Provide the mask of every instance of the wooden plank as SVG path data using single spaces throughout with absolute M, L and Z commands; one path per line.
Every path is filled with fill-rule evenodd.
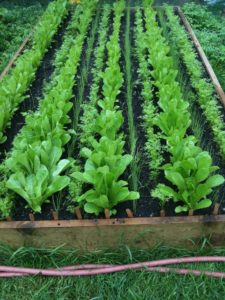
M 149 248 L 154 247 L 159 244 L 170 246 L 180 246 L 188 248 L 195 248 L 201 243 L 203 238 L 209 239 L 213 245 L 220 246 L 225 246 L 225 215 L 217 216 L 204 216 L 182 217 L 168 217 L 162 218 L 158 217 L 150 218 L 136 218 L 112 219 L 56 221 L 26 221 L 0 222 L 0 242 L 15 248 L 24 246 L 41 247 L 50 247 L 63 246 L 69 248 L 77 248 L 81 250 L 92 250 L 117 247 L 121 245 L 127 245 L 133 248 Z
M 208 74 L 211 79 L 217 93 L 221 102 L 225 109 L 225 94 L 214 71 L 207 57 L 192 28 L 190 24 L 183 13 L 180 7 L 175 7 L 175 9 L 182 22 L 184 26 L 188 32 L 196 48 L 199 55 L 206 70 Z

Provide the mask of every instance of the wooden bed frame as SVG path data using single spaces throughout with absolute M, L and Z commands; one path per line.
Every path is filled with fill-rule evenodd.
M 54 247 L 58 246 L 71 247 L 83 250 L 92 250 L 117 247 L 124 244 L 134 248 L 149 248 L 154 247 L 160 244 L 171 246 L 181 246 L 187 248 L 194 248 L 199 246 L 206 239 L 212 244 L 216 246 L 225 246 L 225 215 L 209 216 L 156 217 L 140 218 L 106 219 L 78 220 L 62 220 L 40 221 L 31 220 L 29 221 L 4 221 L 0 222 L 0 243 L 6 244 L 15 248 L 23 246 L 44 247 Z M 210 77 L 221 102 L 225 108 L 225 95 L 215 74 L 201 46 L 190 25 L 179 7 L 175 7 L 175 9 L 187 31 L 188 31 L 206 70 Z M 0 80 L 6 74 L 26 45 L 29 39 L 29 36 L 23 43 L 16 53 L 14 57 L 1 75 Z

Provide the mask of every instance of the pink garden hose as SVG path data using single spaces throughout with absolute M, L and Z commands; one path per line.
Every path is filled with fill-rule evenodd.
M 204 275 L 212 277 L 225 278 L 225 272 L 217 272 L 203 271 L 187 269 L 179 269 L 164 267 L 163 266 L 174 264 L 192 263 L 207 262 L 225 262 L 225 256 L 203 256 L 201 257 L 187 257 L 181 258 L 167 259 L 145 262 L 131 264 L 121 265 L 108 265 L 88 264 L 71 266 L 55 269 L 39 269 L 16 267 L 4 266 L 0 266 L 0 277 L 8 277 L 25 276 L 32 275 L 55 276 L 85 276 L 105 274 L 110 273 L 119 272 L 127 270 L 134 270 L 143 269 L 150 272 L 160 272 L 164 273 L 171 272 L 184 275 L 191 274 L 197 276 Z

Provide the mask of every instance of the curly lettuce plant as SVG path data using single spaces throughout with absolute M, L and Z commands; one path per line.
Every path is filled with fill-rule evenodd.
M 13 192 L 10 192 L 7 188 L 6 184 L 7 182 L 7 178 L 9 175 L 9 170 L 4 163 L 0 165 L 0 220 L 4 219 L 10 216 L 13 206 Z

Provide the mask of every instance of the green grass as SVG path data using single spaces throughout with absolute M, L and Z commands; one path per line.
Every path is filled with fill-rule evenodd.
M 39 276 L 9 279 L 0 279 L 0 299 L 8 300 L 9 299 L 36 299 L 40 300 L 55 299 L 73 299 L 112 300 L 129 299 L 133 300 L 156 299 L 222 299 L 225 292 L 225 284 L 224 280 L 205 277 L 183 276 L 184 275 L 149 273 L 142 271 L 128 271 L 126 272 L 90 277 L 47 278 Z M 47 250 L 43 249 L 21 248 L 16 251 L 5 247 L 0 247 L 0 265 L 8 265 L 38 267 L 42 268 L 62 266 L 81 263 L 112 263 L 116 264 L 127 263 L 165 258 L 179 257 L 193 255 L 225 255 L 225 249 L 214 249 L 210 247 L 207 250 L 204 246 L 196 251 L 192 251 L 163 247 L 158 247 L 152 250 L 131 250 L 125 246 L 115 251 L 107 250 L 81 254 L 75 250 L 65 250 L 59 249 Z M 201 265 L 193 265 L 193 268 L 200 268 L 210 270 L 224 271 L 224 264 L 203 264 Z

